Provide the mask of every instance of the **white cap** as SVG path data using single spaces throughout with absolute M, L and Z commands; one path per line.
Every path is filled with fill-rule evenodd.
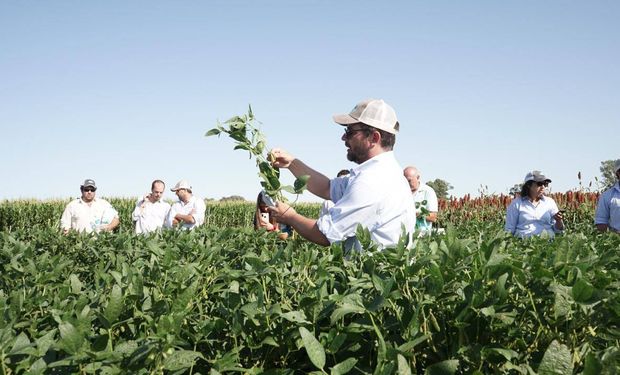
M 178 190 L 183 189 L 192 190 L 192 187 L 188 180 L 180 180 L 172 189 L 171 187 L 171 191 L 175 192 Z
M 397 134 L 399 130 L 399 124 L 394 109 L 389 105 L 380 99 L 367 99 L 357 104 L 349 114 L 333 115 L 333 119 L 336 123 L 344 126 L 360 122 L 372 127 L 383 130 L 392 134 Z

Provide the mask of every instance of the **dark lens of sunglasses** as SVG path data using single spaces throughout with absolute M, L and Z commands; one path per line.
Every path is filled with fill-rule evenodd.
M 548 186 L 548 183 L 546 182 L 537 182 L 537 185 L 540 186 L 546 186 L 544 187 Z
M 84 191 L 87 192 L 94 192 L 97 190 L 93 188 L 85 188 Z

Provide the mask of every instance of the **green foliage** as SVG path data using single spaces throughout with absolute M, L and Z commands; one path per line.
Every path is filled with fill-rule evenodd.
M 620 286 L 617 281 L 620 276 L 620 237 L 612 233 L 576 232 L 557 237 L 553 242 L 538 237 L 523 241 L 494 230 L 495 226 L 478 221 L 459 228 L 449 228 L 445 235 L 418 238 L 410 250 L 403 241 L 398 247 L 378 252 L 368 245 L 364 253 L 343 257 L 341 246 L 322 248 L 302 240 L 278 241 L 276 234 L 241 228 L 204 227 L 194 231 L 168 231 L 148 236 L 135 236 L 129 231 L 90 236 L 73 233 L 65 236 L 52 229 L 0 231 L 0 367 L 3 373 L 225 373 L 292 373 L 296 372 L 434 374 L 475 373 L 616 373 L 620 367 Z
M 223 123 L 218 122 L 215 128 L 209 130 L 205 135 L 208 136 L 227 134 L 236 143 L 235 150 L 244 150 L 248 151 L 250 158 L 254 157 L 259 170 L 258 174 L 261 179 L 261 185 L 268 195 L 279 201 L 286 201 L 281 192 L 283 190 L 295 194 L 300 194 L 305 190 L 309 176 L 302 176 L 296 179 L 293 186 L 286 185 L 282 186 L 279 179 L 280 175 L 279 168 L 276 168 L 271 165 L 271 156 L 267 151 L 266 142 L 266 138 L 255 125 L 256 120 L 250 106 L 247 114 L 233 117 Z
M 606 160 L 601 162 L 600 171 L 601 175 L 600 186 L 600 190 L 604 190 L 608 189 L 614 185 L 617 181 L 614 169 L 615 160 Z
M 447 199 L 449 195 L 448 196 L 448 191 L 454 188 L 453 187 L 449 182 L 438 178 L 437 179 L 430 181 L 426 182 L 426 184 L 432 188 L 435 192 L 438 198 L 443 199 Z

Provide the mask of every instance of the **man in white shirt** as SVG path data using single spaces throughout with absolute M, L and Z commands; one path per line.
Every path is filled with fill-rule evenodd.
M 184 229 L 193 229 L 203 224 L 205 220 L 206 206 L 203 200 L 193 196 L 191 184 L 186 180 L 181 180 L 170 190 L 175 192 L 180 201 L 174 203 L 170 209 L 166 222 L 166 227 L 175 227 L 179 225 Z
M 317 220 L 305 217 L 283 202 L 277 202 L 276 207 L 269 208 L 278 221 L 290 225 L 302 236 L 312 242 L 325 246 L 345 241 L 345 250 L 362 249 L 356 238 L 356 230 L 359 225 L 368 230 L 374 243 L 380 248 L 391 247 L 397 244 L 404 228 L 408 234 L 414 231 L 415 217 L 409 189 L 406 182 L 402 177 L 402 169 L 396 160 L 392 151 L 399 125 L 394 110 L 382 100 L 369 99 L 358 103 L 349 114 L 337 115 L 333 116 L 334 122 L 345 127 L 345 132 L 341 138 L 347 148 L 347 159 L 360 165 L 351 170 L 348 176 L 330 179 L 306 165 L 300 160 L 281 149 L 274 149 L 271 153 L 274 167 L 287 168 L 297 177 L 305 175 L 310 175 L 307 186 L 309 191 L 322 198 L 332 200 L 335 204 Z
M 413 166 L 407 166 L 403 172 L 404 176 L 409 184 L 416 210 L 416 230 L 419 230 L 423 232 L 428 232 L 432 230 L 432 224 L 437 221 L 438 201 L 435 191 L 428 185 L 421 183 L 419 170 Z
M 93 232 L 112 231 L 120 224 L 118 213 L 106 200 L 95 198 L 97 188 L 95 181 L 91 179 L 86 179 L 80 187 L 81 193 L 81 197 L 70 202 L 66 207 L 61 217 L 61 229 L 65 234 L 72 230 L 89 233 Z
M 161 200 L 165 189 L 165 185 L 163 181 L 159 180 L 152 181 L 151 192 L 137 201 L 136 206 L 132 214 L 132 219 L 135 225 L 135 231 L 137 234 L 153 232 L 161 229 L 164 224 L 171 205 Z
M 612 187 L 604 192 L 599 198 L 595 215 L 595 224 L 598 230 L 602 232 L 609 230 L 620 234 L 620 159 L 615 161 L 614 168 L 615 175 L 618 180 Z

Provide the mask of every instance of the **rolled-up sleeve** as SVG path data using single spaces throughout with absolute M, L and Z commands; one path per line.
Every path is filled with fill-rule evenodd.
M 366 229 L 373 230 L 376 225 L 376 218 L 380 216 L 376 211 L 376 207 L 372 198 L 373 193 L 370 187 L 362 183 L 352 183 L 343 195 L 338 196 L 338 189 L 343 187 L 330 185 L 330 190 L 335 203 L 330 209 L 317 220 L 318 229 L 324 234 L 330 243 L 340 242 L 355 235 L 358 224 L 363 223 L 373 222 L 372 226 Z

